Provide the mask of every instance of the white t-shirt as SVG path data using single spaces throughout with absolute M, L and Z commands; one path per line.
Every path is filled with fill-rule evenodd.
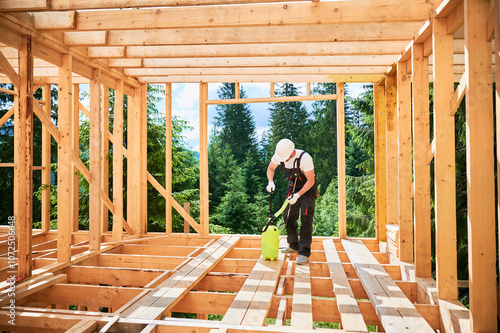
M 303 173 L 313 170 L 314 168 L 312 157 L 306 152 L 302 157 L 300 161 L 300 168 Z M 300 155 L 302 154 L 303 150 L 297 149 L 295 149 L 295 156 L 288 161 L 285 161 L 284 164 L 285 168 L 290 169 L 292 169 L 294 165 L 294 161 L 298 159 L 299 159 Z M 274 155 L 272 156 L 271 162 L 278 165 L 278 167 L 281 163 L 276 159 Z

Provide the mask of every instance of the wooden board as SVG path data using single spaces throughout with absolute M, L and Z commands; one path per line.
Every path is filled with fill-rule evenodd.
M 346 221 L 346 182 L 345 178 L 346 174 L 345 155 L 345 124 L 344 97 L 344 83 L 337 83 L 337 155 L 338 177 L 338 222 L 339 238 L 347 238 Z
M 386 332 L 434 332 L 434 331 L 409 300 L 361 241 L 355 240 L 342 240 L 342 243 L 365 289 Z
M 367 332 L 366 325 L 360 311 L 346 275 L 339 256 L 332 239 L 328 240 L 324 240 L 323 243 L 332 281 L 338 309 L 341 319 L 342 328 L 349 331 Z
M 293 294 L 292 303 L 291 322 L 290 326 L 294 328 L 313 329 L 313 314 L 311 292 L 309 263 L 308 265 L 295 265 L 295 274 Z
M 386 113 L 385 90 L 385 86 L 382 84 L 374 84 L 374 101 L 375 127 L 374 131 L 375 149 L 375 183 L 376 188 L 375 201 L 377 232 L 377 239 L 384 242 L 386 239 L 385 225 L 387 224 L 387 180 L 386 176 L 387 172 L 386 159 Z

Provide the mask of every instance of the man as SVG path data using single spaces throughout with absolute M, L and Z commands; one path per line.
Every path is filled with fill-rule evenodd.
M 315 202 L 318 194 L 312 157 L 303 150 L 295 149 L 294 143 L 288 139 L 282 139 L 277 144 L 274 156 L 272 158 L 267 170 L 268 185 L 266 189 L 272 193 L 275 189 L 275 185 L 273 181 L 275 169 L 279 164 L 284 172 L 288 180 L 288 185 L 286 196 L 289 200 L 289 204 L 285 210 L 284 216 L 287 234 L 288 247 L 281 252 L 286 253 L 298 253 L 297 264 L 302 265 L 309 263 L 310 249 L 312 241 L 312 223 L 314 214 Z M 298 233 L 298 226 L 297 222 L 299 215 L 299 211 L 301 215 L 300 240 Z

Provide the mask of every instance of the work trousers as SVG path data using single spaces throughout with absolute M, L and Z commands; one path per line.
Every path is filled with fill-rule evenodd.
M 301 196 L 294 205 L 288 205 L 284 212 L 284 216 L 287 234 L 287 240 L 291 248 L 299 251 L 299 254 L 309 257 L 311 252 L 312 234 L 312 225 L 314 213 L 316 196 Z M 300 213 L 301 218 L 300 237 L 298 231 L 298 225 L 297 221 Z

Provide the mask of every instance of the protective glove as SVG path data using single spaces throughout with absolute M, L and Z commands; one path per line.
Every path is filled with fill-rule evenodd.
M 275 188 L 275 185 L 273 181 L 270 181 L 267 186 L 266 189 L 267 191 L 271 193 L 274 192 Z
M 297 201 L 299 199 L 300 195 L 299 193 L 294 193 L 294 194 L 288 197 L 289 203 L 290 205 L 294 205 Z

